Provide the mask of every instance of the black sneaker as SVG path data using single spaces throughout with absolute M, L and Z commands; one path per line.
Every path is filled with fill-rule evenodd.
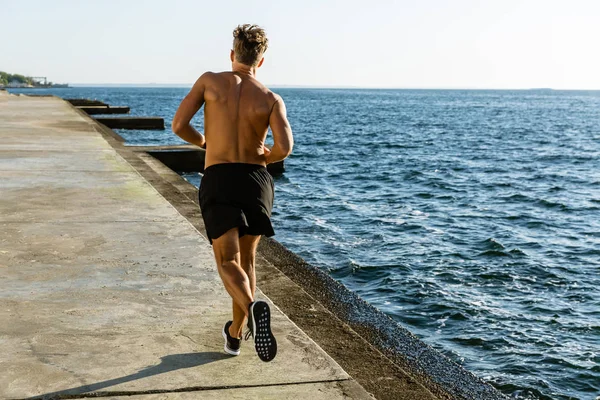
M 222 335 L 225 340 L 224 349 L 225 352 L 230 355 L 236 356 L 240 354 L 240 345 L 241 339 L 233 338 L 229 333 L 229 328 L 233 321 L 228 321 L 223 328 Z
M 249 305 L 248 326 L 249 331 L 246 337 L 246 341 L 251 334 L 252 336 L 257 354 L 262 361 L 268 362 L 274 359 L 277 353 L 277 342 L 271 331 L 270 324 L 270 309 L 267 303 L 263 301 L 255 301 Z

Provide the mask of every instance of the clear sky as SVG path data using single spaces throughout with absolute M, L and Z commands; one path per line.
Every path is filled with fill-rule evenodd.
M 199 0 L 0 0 L 0 70 L 34 76 L 46 76 L 54 82 L 83 83 L 148 83 L 191 84 L 203 71 L 228 70 L 233 28 L 239 23 L 257 23 L 267 30 L 271 44 L 257 78 L 270 85 L 424 88 L 529 88 L 600 89 L 600 0 L 344 0 L 205 1 Z

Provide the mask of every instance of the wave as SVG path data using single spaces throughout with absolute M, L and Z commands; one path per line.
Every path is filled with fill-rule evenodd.
M 538 202 L 536 203 L 545 208 L 555 209 L 559 209 L 563 211 L 569 211 L 570 209 L 568 206 L 563 203 L 556 201 L 542 199 L 537 201 Z
M 499 241 L 494 238 L 488 238 L 482 242 L 484 245 L 490 249 L 494 250 L 505 249 L 505 246 L 500 243 Z
M 502 251 L 492 250 L 487 250 L 487 251 L 479 253 L 478 255 L 480 256 L 493 257 L 510 257 L 510 254 L 507 253 Z

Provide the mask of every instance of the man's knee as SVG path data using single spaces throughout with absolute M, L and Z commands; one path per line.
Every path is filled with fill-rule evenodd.
M 247 273 L 243 272 L 240 268 L 240 264 L 236 259 L 232 259 L 222 261 L 220 265 L 221 273 L 227 276 L 231 279 L 237 281 L 240 283 L 245 283 L 248 279 Z
M 233 272 L 237 270 L 240 266 L 240 264 L 234 259 L 224 259 L 226 260 L 222 260 L 220 265 L 222 269 L 226 272 Z

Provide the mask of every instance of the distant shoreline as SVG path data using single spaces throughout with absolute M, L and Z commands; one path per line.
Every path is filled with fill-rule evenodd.
M 73 87 L 68 85 L 70 84 L 55 84 L 57 85 L 41 86 L 12 86 L 8 85 L 6 86 L 0 85 L 0 89 L 6 90 L 7 89 L 48 89 L 67 88 L 71 88 Z

